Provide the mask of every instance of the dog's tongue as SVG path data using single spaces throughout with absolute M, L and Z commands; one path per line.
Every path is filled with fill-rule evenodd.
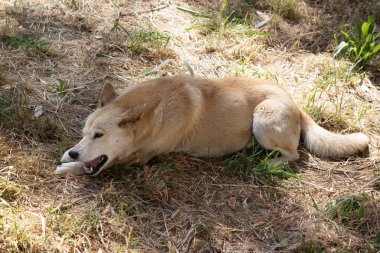
M 90 167 L 95 168 L 97 167 L 101 160 L 101 157 L 99 157 L 95 159 L 90 162 Z
M 86 162 L 85 165 L 86 168 L 96 168 L 99 163 L 101 158 L 99 158 L 101 157 L 97 158 L 89 162 Z

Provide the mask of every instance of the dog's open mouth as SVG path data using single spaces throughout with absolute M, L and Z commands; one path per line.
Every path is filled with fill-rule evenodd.
M 84 167 L 86 174 L 90 175 L 94 175 L 99 172 L 100 168 L 107 162 L 108 158 L 106 155 L 102 155 L 98 157 L 89 162 L 86 162 L 84 166 Z

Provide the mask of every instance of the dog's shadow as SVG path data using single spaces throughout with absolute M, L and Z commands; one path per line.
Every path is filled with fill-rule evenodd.
M 135 228 L 139 233 L 153 235 L 153 239 L 164 245 L 170 239 L 177 245 L 184 245 L 179 250 L 185 251 L 185 246 L 189 248 L 189 252 L 220 252 L 220 244 L 214 241 L 224 240 L 232 242 L 236 240 L 245 240 L 247 247 L 253 250 L 262 249 L 281 242 L 284 238 L 292 240 L 296 243 L 301 235 L 294 235 L 290 228 L 299 227 L 298 223 L 288 219 L 285 223 L 275 221 L 280 217 L 284 216 L 284 210 L 288 208 L 301 208 L 290 201 L 291 197 L 286 190 L 287 177 L 278 178 L 274 175 L 265 176 L 257 175 L 252 176 L 251 171 L 254 166 L 243 167 L 246 160 L 238 161 L 253 152 L 251 148 L 238 153 L 220 158 L 196 158 L 183 154 L 158 155 L 143 166 L 115 166 L 96 177 L 85 180 L 86 187 L 90 187 L 95 191 L 98 198 L 106 202 L 105 206 L 109 206 L 115 210 L 120 210 L 121 207 L 130 207 L 124 209 L 127 215 L 140 225 Z M 195 238 L 203 244 L 204 251 L 192 249 Z M 292 163 L 289 167 L 295 175 L 300 169 Z M 154 231 L 166 231 L 166 236 L 158 236 Z M 244 163 L 237 166 L 231 166 L 231 161 Z M 272 238 L 263 239 L 268 232 L 273 234 Z M 186 239 L 187 234 L 192 235 Z
M 260 166 L 260 161 L 255 161 L 251 167 L 244 158 L 256 153 L 249 149 L 221 158 L 196 158 L 183 154 L 158 155 L 143 166 L 116 166 L 95 177 L 83 178 L 84 187 L 91 187 L 101 212 L 110 208 L 114 211 L 108 215 L 119 216 L 120 209 L 125 218 L 124 222 L 131 224 L 138 233 L 165 246 L 168 240 L 181 247 L 177 250 L 192 252 L 221 252 L 223 248 L 221 242 L 238 245 L 238 241 L 244 241 L 244 246 L 251 251 L 258 251 L 274 249 L 281 249 L 287 245 L 303 245 L 304 237 L 317 239 L 326 235 L 319 231 L 319 227 L 315 219 L 310 219 L 310 212 L 313 210 L 311 200 L 305 206 L 305 190 L 296 185 L 297 175 L 301 177 L 311 169 L 308 165 L 312 156 L 301 146 L 299 161 L 290 163 L 287 168 L 293 177 L 286 174 L 281 178 L 276 175 L 256 174 L 252 172 L 255 166 Z M 204 251 L 193 249 L 195 240 L 203 245 Z M 331 224 L 327 222 L 325 227 L 333 230 Z M 165 249 L 153 244 L 151 246 L 161 250 Z M 339 160 L 329 158 L 326 162 Z M 315 176 L 322 172 L 314 170 Z M 361 153 L 362 158 L 369 151 Z

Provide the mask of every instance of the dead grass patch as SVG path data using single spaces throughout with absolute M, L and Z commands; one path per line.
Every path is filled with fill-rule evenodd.
M 315 81 L 314 87 L 305 100 L 305 104 L 304 109 L 322 126 L 330 130 L 354 132 L 359 130 L 361 122 L 370 109 L 365 103 L 358 104 L 355 100 L 355 108 L 349 101 L 350 96 L 348 90 L 354 88 L 360 81 L 364 77 L 360 74 L 354 72 L 353 67 L 350 63 L 343 61 L 333 63 L 325 59 L 324 62 L 318 66 L 319 70 L 319 75 Z M 350 107 L 350 109 L 345 109 Z
M 274 12 L 279 15 L 288 20 L 297 22 L 301 20 L 303 16 L 299 7 L 300 3 L 298 0 L 272 0 L 271 4 Z

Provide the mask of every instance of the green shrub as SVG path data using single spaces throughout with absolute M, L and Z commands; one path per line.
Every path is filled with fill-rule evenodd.
M 354 62 L 357 67 L 361 68 L 366 65 L 373 60 L 380 51 L 380 43 L 376 41 L 380 38 L 380 33 L 375 34 L 375 20 L 373 16 L 369 16 L 366 22 L 360 23 L 357 17 L 355 29 L 353 34 L 343 31 L 341 31 L 344 36 L 346 40 L 341 42 L 338 46 L 335 51 L 334 56 L 339 56 L 348 55 L 350 59 Z

